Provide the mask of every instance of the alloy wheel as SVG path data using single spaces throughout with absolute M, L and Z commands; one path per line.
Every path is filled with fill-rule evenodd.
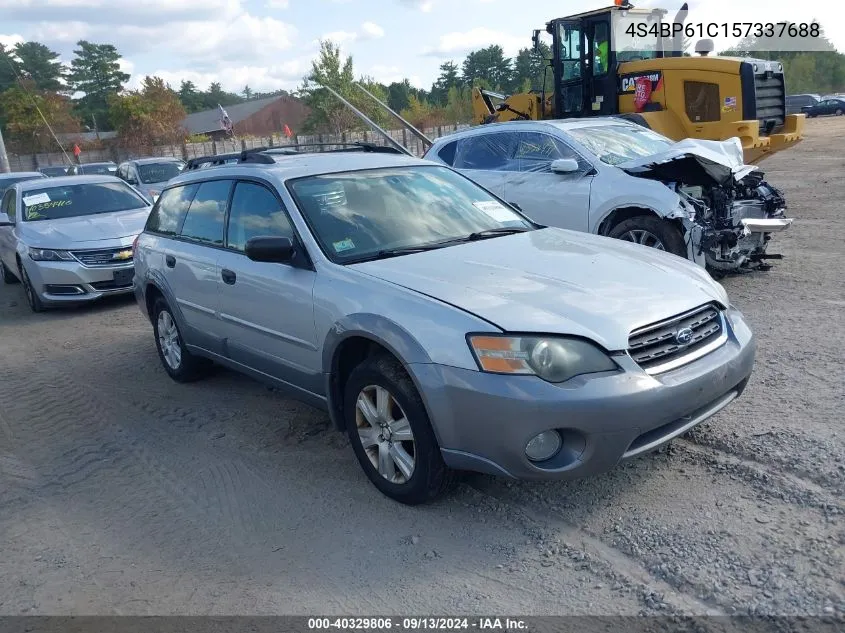
M 386 388 L 374 384 L 361 389 L 357 399 L 355 411 L 358 436 L 364 450 L 372 465 L 384 479 L 396 484 L 402 484 L 409 481 L 414 472 L 416 457 L 414 436 L 409 422 L 402 408 L 394 397 Z
M 660 250 L 666 250 L 660 238 L 649 231 L 638 229 L 632 229 L 619 236 L 619 239 L 639 244 Z
M 177 327 L 170 313 L 163 309 L 159 314 L 157 323 L 158 337 L 159 344 L 166 363 L 174 371 L 178 369 L 181 363 L 182 355 L 181 344 Z

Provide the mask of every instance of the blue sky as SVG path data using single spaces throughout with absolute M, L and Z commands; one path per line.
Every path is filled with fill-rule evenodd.
M 177 87 L 181 79 L 190 79 L 203 89 L 212 81 L 220 81 L 225 88 L 240 92 L 247 83 L 253 90 L 294 89 L 307 72 L 321 38 L 328 37 L 340 43 L 345 53 L 353 55 L 356 71 L 387 83 L 407 76 L 415 85 L 428 88 L 437 75 L 439 64 L 448 59 L 460 61 L 469 50 L 496 43 L 512 55 L 530 45 L 532 28 L 542 28 L 549 19 L 605 6 L 609 0 L 164 0 L 0 0 L 0 42 L 7 44 L 32 39 L 46 43 L 69 61 L 76 40 L 114 43 L 124 57 L 123 68 L 132 75 L 129 86 L 136 86 L 146 73 L 160 75 Z M 742 0 L 705 0 L 691 3 L 690 21 L 797 21 L 819 19 L 840 51 L 845 51 L 845 21 L 832 18 L 829 3 L 818 0 Z M 642 0 L 636 6 L 659 6 L 675 12 L 681 1 Z M 717 40 L 717 49 L 730 44 L 731 40 Z

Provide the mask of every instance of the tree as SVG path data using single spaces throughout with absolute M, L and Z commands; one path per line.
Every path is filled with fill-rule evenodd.
M 39 91 L 32 80 L 24 79 L 21 85 L 12 86 L 0 94 L 0 110 L 3 114 L 6 133 L 9 142 L 18 152 L 33 153 L 58 149 L 45 119 L 56 134 L 77 132 L 81 129 L 79 122 L 73 114 L 72 104 L 69 98 L 54 92 Z
M 178 93 L 179 98 L 183 106 L 188 113 L 192 113 L 202 111 L 205 107 L 202 93 L 197 88 L 193 82 L 188 80 L 182 80 Z
M 119 60 L 120 56 L 116 48 L 109 44 L 95 44 L 81 39 L 77 44 L 78 48 L 74 52 L 75 57 L 71 62 L 71 70 L 67 77 L 68 88 L 73 92 L 80 92 L 85 94 L 77 103 L 77 111 L 86 124 L 94 124 L 101 129 L 108 129 L 112 126 L 108 116 L 110 98 L 120 93 L 130 76 L 120 70 Z
M 51 50 L 46 46 L 37 42 L 25 42 L 16 44 L 13 51 L 19 61 L 22 74 L 32 81 L 34 86 L 40 90 L 56 92 L 63 91 L 65 87 L 62 81 L 64 71 L 59 58 L 59 54 Z
M 111 114 L 121 138 L 124 144 L 137 150 L 142 151 L 158 144 L 171 144 L 179 142 L 184 138 L 186 133 L 181 124 L 187 113 L 181 102 L 178 94 L 169 87 L 162 78 L 146 76 L 143 81 L 141 89 L 110 97 Z
M 241 96 L 225 91 L 219 82 L 212 82 L 207 90 L 202 95 L 202 110 L 215 109 L 220 105 L 225 107 L 231 105 L 244 102 L 244 100 Z
M 552 56 L 551 50 L 547 43 L 540 41 L 538 50 L 531 48 L 521 49 L 514 60 L 513 76 L 511 90 L 520 92 L 527 83 L 529 90 L 541 91 L 543 87 L 549 60 Z M 551 90 L 551 75 L 548 76 L 546 87 Z
M 486 80 L 495 90 L 508 90 L 512 81 L 512 59 L 504 57 L 503 47 L 496 45 L 491 46 L 469 53 L 463 63 L 462 68 L 462 79 L 464 84 L 472 86 L 480 79 Z
M 7 49 L 0 43 L 0 93 L 16 85 L 18 81 L 17 77 L 20 72 L 19 61 L 14 57 L 12 49 Z
M 440 65 L 440 75 L 432 87 L 430 98 L 431 102 L 442 106 L 446 104 L 448 97 L 449 90 L 453 87 L 460 85 L 459 67 L 454 61 L 447 61 Z
M 312 68 L 297 92 L 311 111 L 304 125 L 305 131 L 312 132 L 326 131 L 337 134 L 362 128 L 362 123 L 355 113 L 323 87 L 330 87 L 359 109 L 367 111 L 371 119 L 379 125 L 387 122 L 387 114 L 381 108 L 375 109 L 371 108 L 369 98 L 353 86 L 355 79 L 352 56 L 342 56 L 339 46 L 330 41 L 321 41 L 318 57 L 312 61 Z M 383 86 L 368 78 L 362 78 L 360 83 L 375 96 L 385 102 L 388 98 L 387 91 Z
M 414 94 L 414 90 L 407 78 L 400 82 L 395 82 L 390 84 L 387 88 L 388 98 L 387 103 L 395 112 L 400 112 L 409 106 L 411 94 Z
M 242 94 L 245 100 L 249 100 L 253 97 L 253 92 L 250 87 L 247 85 L 243 88 Z

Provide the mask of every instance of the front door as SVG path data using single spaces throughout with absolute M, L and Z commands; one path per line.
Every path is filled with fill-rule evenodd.
M 288 237 L 296 241 L 295 232 L 280 200 L 270 187 L 256 181 L 238 181 L 230 205 L 226 249 L 220 252 L 219 264 L 220 284 L 220 316 L 225 336 L 226 355 L 234 361 L 286 383 L 296 389 L 319 395 L 323 393 L 322 358 L 318 350 L 314 317 L 313 292 L 316 274 L 313 270 L 282 264 L 251 261 L 244 253 L 246 242 L 253 237 L 264 236 Z
M 591 166 L 560 140 L 548 134 L 537 132 L 519 132 L 519 141 L 515 154 L 517 170 L 509 173 L 505 187 L 505 199 L 509 202 L 516 202 L 528 217 L 538 223 L 549 226 L 580 231 L 589 231 L 589 211 L 591 182 L 593 177 L 587 174 L 591 171 Z M 555 173 L 550 170 L 552 161 L 563 158 L 575 159 L 579 164 L 579 170 L 568 173 Z

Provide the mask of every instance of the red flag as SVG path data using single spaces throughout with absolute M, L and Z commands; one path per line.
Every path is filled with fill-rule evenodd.
M 286 137 L 290 138 L 294 135 L 293 134 L 291 130 L 287 124 L 285 124 L 284 129 L 284 133 Z
M 73 148 L 73 152 L 74 156 L 78 158 L 81 153 L 81 150 L 77 143 L 75 144 Z
M 650 78 L 646 76 L 636 78 L 634 102 L 637 112 L 641 112 L 650 99 L 652 91 L 652 82 Z

